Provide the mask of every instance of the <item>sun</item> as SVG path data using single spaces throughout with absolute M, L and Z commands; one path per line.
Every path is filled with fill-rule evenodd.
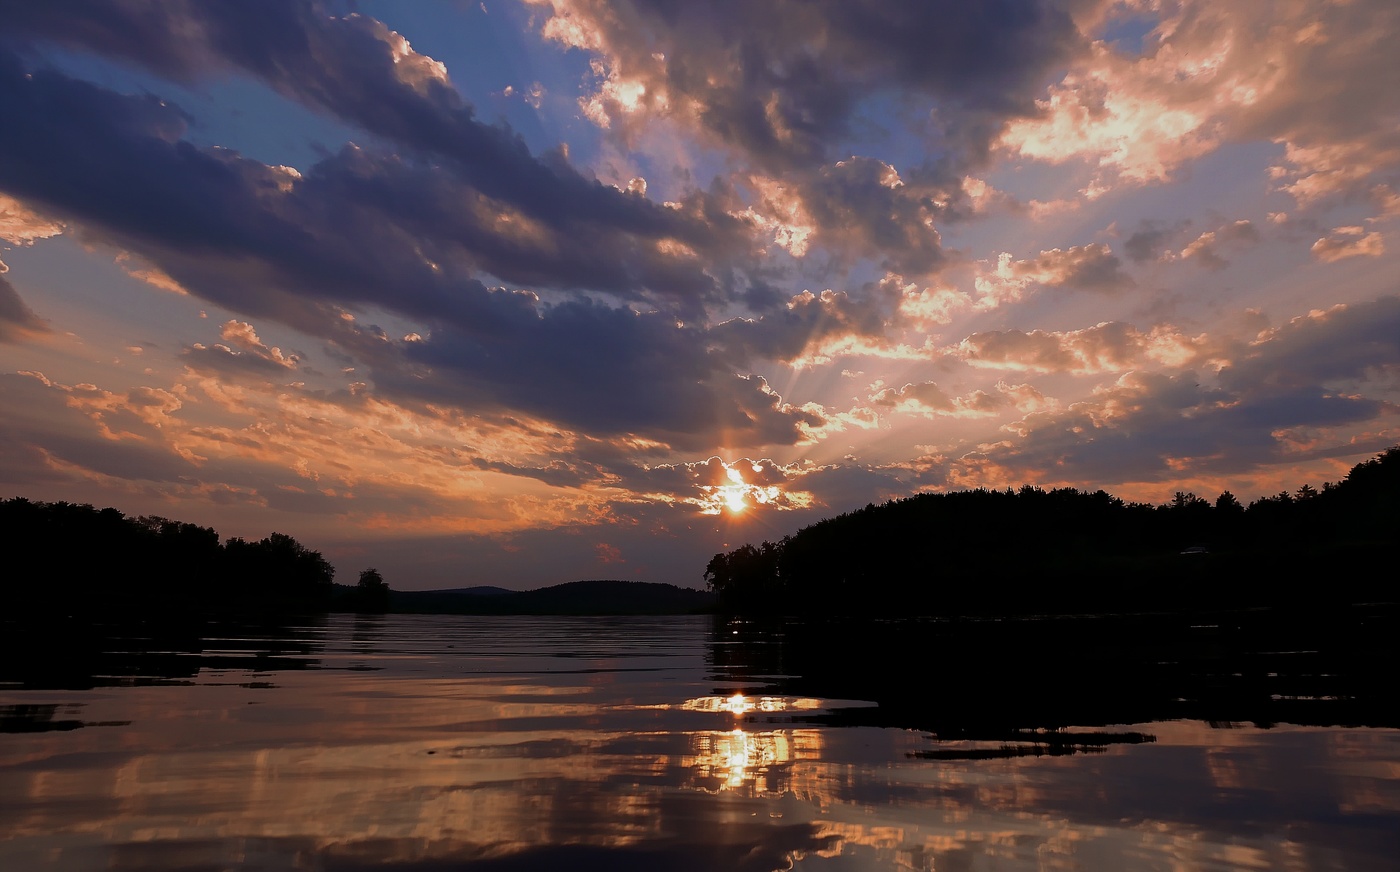
M 784 509 L 808 505 L 811 501 L 811 495 L 800 492 L 794 495 L 784 492 L 778 484 L 759 484 L 746 481 L 740 469 L 724 462 L 724 475 L 728 483 L 700 485 L 701 497 L 694 501 L 701 506 L 702 513 L 708 515 L 719 515 L 727 512 L 732 515 L 760 511 L 759 507 L 773 507 Z M 757 464 L 750 464 L 754 475 L 762 474 L 765 469 Z
M 718 490 L 726 506 L 731 512 L 738 513 L 743 511 L 746 507 L 745 496 L 749 487 L 738 470 L 732 467 L 726 467 L 726 476 L 732 484 L 719 487 Z
M 747 507 L 745 500 L 745 493 L 748 487 L 741 485 L 731 485 L 718 488 L 726 508 L 730 511 L 736 513 L 743 512 Z

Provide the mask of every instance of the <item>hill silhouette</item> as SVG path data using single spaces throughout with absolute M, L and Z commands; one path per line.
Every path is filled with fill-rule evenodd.
M 1394 601 L 1397 593 L 1393 570 L 1400 524 L 1400 449 L 1399 445 L 1353 468 L 1343 481 L 1262 498 L 1245 507 L 1227 490 L 1212 501 L 1182 491 L 1163 506 L 1126 502 L 1103 491 L 1085 492 L 1072 488 L 967 491 L 919 495 L 825 519 L 775 543 L 748 544 L 712 557 L 703 576 L 724 610 L 742 613 L 836 614 L 1067 614 L 1209 607 L 1226 608 L 1273 605 L 1307 606 L 1327 602 Z

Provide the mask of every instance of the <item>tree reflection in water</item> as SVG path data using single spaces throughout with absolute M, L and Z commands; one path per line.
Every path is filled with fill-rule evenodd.
M 1350 625 L 1318 634 L 1300 625 L 1267 627 L 1261 618 L 1020 623 L 738 626 L 701 619 L 332 618 L 320 625 L 208 635 L 145 652 L 136 638 L 87 644 L 56 673 L 7 665 L 15 677 L 0 690 L 0 869 L 221 868 L 510 872 L 547 869 L 818 870 L 1276 868 L 1389 870 L 1400 853 L 1400 734 L 1367 652 L 1393 653 L 1397 627 L 1368 611 Z

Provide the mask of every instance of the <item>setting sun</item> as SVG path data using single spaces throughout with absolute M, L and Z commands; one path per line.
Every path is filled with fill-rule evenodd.
M 747 507 L 744 499 L 746 487 L 739 484 L 739 486 L 726 486 L 718 489 L 726 508 L 732 512 L 741 512 Z

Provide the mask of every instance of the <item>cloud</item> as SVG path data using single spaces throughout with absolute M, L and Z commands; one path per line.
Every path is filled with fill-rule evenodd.
M 955 353 L 974 366 L 1001 368 L 1018 371 L 1086 374 L 1124 371 L 1149 363 L 1171 367 L 1187 366 L 1205 360 L 1214 349 L 1205 336 L 1190 337 L 1171 325 L 1158 325 L 1145 332 L 1125 322 L 1103 322 L 1094 326 L 1074 331 L 1013 330 L 980 332 L 970 335 L 956 347 Z
M 90 1 L 59 11 L 41 5 L 17 9 L 7 16 L 10 31 L 124 59 L 176 80 L 197 81 L 224 67 L 257 76 L 288 96 L 398 143 L 415 152 L 448 158 L 470 187 L 538 216 L 580 211 L 596 220 L 619 219 L 637 226 L 649 219 L 675 227 L 653 203 L 635 199 L 577 174 L 559 161 L 542 161 L 531 155 L 521 139 L 507 128 L 480 123 L 471 108 L 452 87 L 442 63 L 414 51 L 408 41 L 376 20 L 363 15 L 329 16 L 318 4 L 306 2 L 212 4 L 189 0 L 164 3 L 156 13 L 136 3 Z
M 1098 41 L 1038 103 L 1037 117 L 1013 120 L 999 138 L 1007 152 L 1053 163 L 1081 160 L 1099 171 L 1099 185 L 1158 182 L 1172 177 L 1179 168 L 1229 142 L 1270 141 L 1284 144 L 1284 157 L 1272 174 L 1280 188 L 1305 206 L 1332 194 L 1362 190 L 1374 175 L 1400 167 L 1400 136 L 1392 120 L 1400 106 L 1400 77 L 1391 58 L 1388 35 L 1400 30 L 1400 10 L 1386 0 L 1359 0 L 1349 3 L 1302 2 L 1283 6 L 1259 0 L 1225 4 L 1186 2 L 1161 7 L 1138 55 Z M 1113 23 L 1113 11 L 1100 28 Z M 1117 13 L 1138 14 L 1123 6 Z
M 578 487 L 588 484 L 606 483 L 611 477 L 596 465 L 554 460 L 542 466 L 524 466 L 500 460 L 491 460 L 481 457 L 471 459 L 469 463 L 477 469 L 531 478 L 555 487 Z
M 49 332 L 48 324 L 36 315 L 22 300 L 13 286 L 3 275 L 7 270 L 6 265 L 0 260 L 0 342 L 16 342 L 28 337 Z
M 53 237 L 61 234 L 65 228 L 62 224 L 40 215 L 13 198 L 0 191 L 0 239 L 15 245 L 32 245 L 35 240 Z
M 82 485 L 129 501 L 172 500 L 258 506 L 258 530 L 279 512 L 302 514 L 301 524 L 325 531 L 332 518 L 354 525 L 367 540 L 406 530 L 494 533 L 599 521 L 618 478 L 586 460 L 574 462 L 570 471 L 553 462 L 551 455 L 576 437 L 519 421 L 488 422 L 431 408 L 397 405 L 349 392 L 319 393 L 300 386 L 251 381 L 232 385 L 222 376 L 190 379 L 165 389 L 145 386 L 118 393 L 90 385 L 64 385 L 33 373 L 0 377 L 0 444 L 7 448 L 0 464 L 0 483 L 43 484 L 50 489 Z M 497 477 L 506 475 L 518 484 L 501 497 Z
M 900 388 L 883 388 L 867 398 L 873 407 L 929 416 L 979 417 L 997 414 L 1006 404 L 1006 399 L 1001 395 L 975 390 L 964 396 L 950 396 L 934 382 L 908 383 Z
M 1037 257 L 1027 261 L 1017 261 L 1012 264 L 1012 275 L 1052 287 L 1065 286 L 1093 290 L 1111 291 L 1132 285 L 1134 281 L 1121 270 L 1121 263 L 1107 244 L 1100 243 L 1074 247 L 1062 251 L 1058 248 L 1040 252 Z
M 892 165 L 872 158 L 852 157 L 820 169 L 802 185 L 801 194 L 808 219 L 816 224 L 816 240 L 827 249 L 861 257 L 882 256 L 880 267 L 908 277 L 934 272 L 944 261 L 939 233 L 934 229 L 934 219 L 947 213 L 951 195 L 945 186 L 915 178 L 904 180 Z
M 1193 372 L 1174 375 L 1134 372 L 1062 409 L 1030 414 L 1005 428 L 1014 438 L 983 447 L 962 460 L 974 466 L 984 460 L 1002 471 L 996 474 L 1011 479 L 1068 482 L 1076 485 L 1178 480 L 1204 472 L 1227 475 L 1286 460 L 1287 443 L 1280 432 L 1299 427 L 1338 427 L 1373 420 L 1385 408 L 1377 401 L 1339 395 L 1307 392 L 1242 397 L 1201 385 Z
M 756 319 L 731 319 L 708 330 L 708 338 L 725 349 L 727 358 L 745 364 L 756 359 L 772 359 L 796 364 L 816 362 L 863 347 L 878 347 L 886 344 L 886 331 L 903 304 L 904 290 L 894 277 L 865 285 L 854 294 L 828 289 L 818 294 L 807 291 L 791 297 L 783 308 L 771 311 Z
M 1238 354 L 1236 359 L 1220 373 L 1221 383 L 1235 390 L 1322 388 L 1326 384 L 1354 387 L 1356 383 L 1382 371 L 1400 372 L 1400 297 L 1386 296 L 1370 302 L 1337 305 L 1325 310 L 1313 310 L 1263 334 Z
M 1384 244 L 1382 234 L 1376 231 L 1367 232 L 1362 226 L 1344 226 L 1335 228 L 1326 236 L 1318 239 L 1310 249 L 1314 257 L 1325 264 L 1356 256 L 1366 256 L 1377 257 L 1384 253 Z
M 976 277 L 975 285 L 979 298 L 977 308 L 988 309 L 1020 300 L 1025 296 L 1028 286 L 1036 284 L 1048 287 L 1062 287 L 1104 292 L 1114 292 L 1133 286 L 1134 280 L 1122 270 L 1121 262 L 1106 243 L 1097 243 L 1063 249 L 1042 250 L 1036 257 L 1026 260 L 1015 260 L 1009 252 L 1001 253 L 992 272 L 983 272 Z
M 1123 248 L 1128 257 L 1137 264 L 1156 260 L 1169 253 L 1167 249 L 1173 244 L 1173 240 L 1185 232 L 1190 225 L 1190 221 L 1182 221 L 1171 225 L 1155 220 L 1144 220 L 1139 223 L 1138 229 L 1131 234 L 1125 242 Z
M 998 144 L 1007 151 L 1024 157 L 1056 164 L 1080 159 L 1130 182 L 1140 183 L 1166 180 L 1181 164 L 1212 152 L 1219 144 L 1219 132 L 1208 124 L 1209 114 L 1193 104 L 1174 105 L 1155 94 L 1153 86 L 1177 73 L 1169 62 L 1152 66 L 1143 61 L 1131 63 L 1097 44 L 1089 60 L 1076 67 L 1037 102 L 1038 116 L 1012 120 L 1001 134 Z
M 405 65 L 393 62 L 393 40 L 359 21 L 312 16 L 296 25 L 314 46 L 320 38 L 310 30 L 342 28 L 359 35 L 330 41 L 325 55 L 311 55 L 291 39 L 269 48 L 272 58 L 248 58 L 221 42 L 210 49 L 312 102 L 399 143 L 408 156 L 389 155 L 349 146 L 307 171 L 265 166 L 224 150 L 199 150 L 182 141 L 188 119 L 175 107 L 153 97 L 124 97 L 45 69 L 28 75 L 11 54 L 0 63 L 6 115 L 43 118 L 9 143 L 0 186 L 143 255 L 185 286 L 197 284 L 178 274 L 222 254 L 254 257 L 285 273 L 309 259 L 320 269 L 300 269 L 306 292 L 335 293 L 307 279 L 334 276 L 351 299 L 389 266 L 397 285 L 441 286 L 446 274 L 482 272 L 519 284 L 573 290 L 590 288 L 689 312 L 722 293 L 724 264 L 748 255 L 753 227 L 695 191 L 668 207 L 584 177 L 558 156 L 537 158 L 506 128 L 480 124 L 454 91 L 439 82 L 422 93 L 398 79 Z M 270 26 L 255 16 L 245 21 L 221 5 L 177 7 L 207 27 L 200 15 L 237 17 L 239 27 Z M 254 31 L 227 37 L 253 55 Z M 63 30 L 36 11 L 44 34 Z M 415 153 L 435 153 L 441 160 L 417 161 Z M 80 176 L 68 187 L 55 180 Z
M 1129 372 L 1082 401 L 1029 414 L 1005 428 L 1014 438 L 974 452 L 968 463 L 989 462 L 1007 476 L 1076 483 L 1169 480 L 1195 474 L 1237 474 L 1266 466 L 1295 462 L 1301 446 L 1348 444 L 1355 435 L 1383 431 L 1400 408 L 1357 392 L 1358 385 L 1379 379 L 1389 384 L 1400 372 L 1400 298 L 1388 297 L 1369 303 L 1338 306 L 1300 316 L 1240 349 L 1237 359 L 1220 369 L 1213 387 L 1191 370 L 1176 374 Z
M 618 469 L 618 483 L 632 492 L 631 502 L 659 503 L 683 507 L 690 512 L 705 515 L 718 515 L 742 506 L 743 510 L 756 509 L 768 512 L 799 512 L 812 508 L 815 498 L 807 484 L 808 478 L 819 468 L 809 463 L 780 464 L 768 458 L 754 460 L 747 457 L 726 461 L 718 456 L 711 456 L 705 460 Z
M 1143 220 L 1125 242 L 1124 249 L 1132 261 L 1139 263 L 1154 261 L 1167 262 L 1188 260 L 1208 269 L 1221 269 L 1229 264 L 1225 251 L 1246 249 L 1259 243 L 1261 238 L 1257 227 L 1249 220 L 1241 219 L 1223 223 L 1211 230 L 1201 232 L 1186 243 L 1193 222 L 1186 220 L 1169 225 L 1161 221 Z
M 937 225 L 968 219 L 1015 200 L 968 173 L 984 165 L 1002 119 L 1029 113 L 1045 76 L 1082 44 L 1070 18 L 1058 2 L 1011 0 L 987 7 L 958 4 L 908 4 L 891 0 L 749 3 L 732 0 L 702 0 L 677 9 L 653 0 L 530 0 L 544 11 L 540 30 L 548 39 L 592 53 L 597 88 L 580 100 L 584 113 L 630 149 L 645 136 L 668 135 L 685 151 L 717 146 L 739 160 L 739 188 L 750 197 L 738 209 L 809 269 L 855 269 L 865 263 L 909 278 L 931 278 L 948 260 Z M 929 157 L 905 166 L 858 150 L 887 151 L 888 130 L 865 143 L 876 123 L 904 125 Z M 887 103 L 893 98 L 902 107 L 891 117 Z
M 1258 231 L 1249 220 L 1239 220 L 1201 234 L 1183 248 L 1178 255 L 1182 260 L 1191 260 L 1209 269 L 1222 269 L 1230 262 L 1221 254 L 1225 247 L 1242 248 L 1257 244 L 1260 238 Z
M 17 459 L 15 464 L 0 464 L 0 471 L 11 483 L 26 484 L 41 481 L 77 481 L 89 478 L 107 478 L 124 482 L 176 484 L 195 471 L 194 464 L 165 447 L 160 431 L 152 422 L 174 408 L 166 398 L 157 398 L 138 389 L 128 396 L 115 395 L 90 385 L 61 385 L 37 373 L 0 374 L 0 443 L 9 446 L 3 455 Z
M 302 175 L 256 163 L 229 152 L 198 149 L 181 140 L 185 121 L 175 108 L 148 97 L 124 97 L 44 70 L 27 76 L 11 60 L 1 66 L 0 113 L 45 119 L 5 142 L 11 158 L 0 163 L 0 183 L 83 225 L 86 232 L 138 253 L 189 292 L 239 312 L 269 318 L 335 342 L 383 369 L 375 373 L 376 387 L 466 404 L 515 407 L 609 433 L 628 431 L 695 446 L 719 434 L 750 444 L 792 444 L 819 417 L 784 405 L 761 379 L 741 378 L 709 353 L 697 329 L 674 327 L 674 316 L 584 302 L 546 305 L 534 294 L 490 288 L 471 276 L 477 251 L 511 250 L 497 221 L 486 228 L 471 209 L 476 200 L 433 169 L 349 147 Z M 652 245 L 652 255 L 634 258 L 598 235 L 606 224 L 591 218 L 575 240 L 554 236 L 542 243 L 555 252 L 572 250 L 607 274 L 592 278 L 625 296 L 648 280 L 649 265 L 679 264 L 663 287 L 683 296 L 693 289 L 681 279 L 704 274 L 692 255 Z M 399 346 L 345 321 L 345 306 L 381 306 L 433 325 L 429 340 Z M 227 350 L 191 348 L 186 358 L 197 365 L 270 369 L 287 364 L 259 351 L 228 345 Z M 436 365 L 464 380 L 417 383 L 410 369 Z M 557 256 L 553 262 L 575 282 L 591 268 L 582 261 Z M 664 232 L 670 218 L 646 232 Z M 463 251 L 463 239 L 481 244 Z
M 296 369 L 301 358 L 297 353 L 284 354 L 280 348 L 265 346 L 249 323 L 230 319 L 222 326 L 220 336 L 227 344 L 216 344 L 212 346 L 196 343 L 181 352 L 181 360 L 191 368 L 204 373 L 231 376 L 242 374 L 254 375 L 260 378 L 283 378 Z
M 772 171 L 830 164 L 832 145 L 847 135 L 865 97 L 887 90 L 906 89 L 940 105 L 936 120 L 943 147 L 967 152 L 952 159 L 955 164 L 984 149 L 990 117 L 1026 111 L 1042 77 L 1067 56 L 1079 38 L 1068 16 L 1055 4 L 1014 0 L 990 6 L 958 4 L 909 4 L 891 0 L 749 3 L 738 0 L 707 0 L 675 8 L 646 0 L 606 3 L 595 0 L 531 0 L 548 9 L 541 28 L 546 37 L 593 52 L 598 58 L 599 86 L 583 107 L 590 118 L 626 134 L 638 118 L 663 117 L 702 131 Z
M 706 334 L 659 313 L 639 314 L 629 310 L 572 302 L 539 309 L 501 324 L 493 331 L 466 331 L 443 326 L 426 339 L 395 350 L 409 367 L 377 369 L 376 386 L 395 394 L 472 407 L 516 409 L 597 435 L 636 435 L 685 450 L 715 444 L 752 446 L 800 442 L 807 428 L 823 423 L 819 414 L 785 403 L 761 377 L 736 374 L 723 359 L 707 348 Z

